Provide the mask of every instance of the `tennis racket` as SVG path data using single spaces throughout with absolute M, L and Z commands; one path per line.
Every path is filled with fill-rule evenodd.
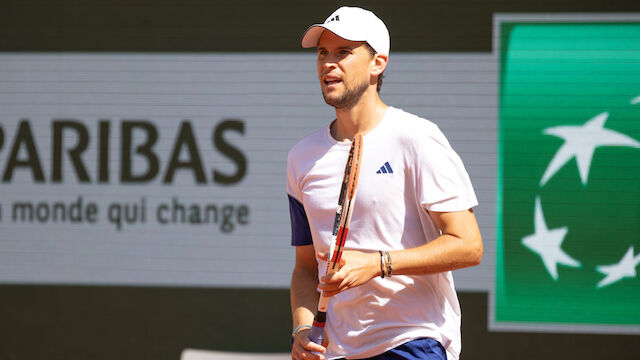
M 349 153 L 340 192 L 333 228 L 332 239 L 329 252 L 330 256 L 325 273 L 327 275 L 331 275 L 336 271 L 348 233 L 351 218 L 355 202 L 355 198 L 362 155 L 362 147 L 363 139 L 362 135 L 358 133 L 354 138 Z M 317 344 L 322 344 L 326 319 L 326 314 L 329 297 L 326 297 L 321 294 L 319 301 L 317 310 L 310 333 L 310 340 Z

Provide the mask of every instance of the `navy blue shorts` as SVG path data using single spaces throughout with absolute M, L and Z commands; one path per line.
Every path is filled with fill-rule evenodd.
M 446 352 L 442 345 L 436 340 L 428 338 L 420 338 L 400 345 L 379 355 L 365 359 L 366 360 L 447 360 Z

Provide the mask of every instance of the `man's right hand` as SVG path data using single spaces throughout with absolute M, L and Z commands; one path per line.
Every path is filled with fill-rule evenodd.
M 295 334 L 291 352 L 293 360 L 323 360 L 325 359 L 323 354 L 326 352 L 325 344 L 323 346 L 316 344 L 310 340 L 310 329 L 304 329 L 299 331 Z

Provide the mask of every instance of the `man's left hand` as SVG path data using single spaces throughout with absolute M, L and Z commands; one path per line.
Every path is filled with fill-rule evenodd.
M 344 291 L 364 284 L 376 276 L 380 275 L 380 258 L 379 253 L 355 251 L 343 251 L 339 262 L 337 271 L 332 275 L 326 275 L 322 277 L 319 287 L 323 292 L 324 296 L 332 296 Z M 325 261 L 328 261 L 327 253 L 317 252 L 318 258 Z

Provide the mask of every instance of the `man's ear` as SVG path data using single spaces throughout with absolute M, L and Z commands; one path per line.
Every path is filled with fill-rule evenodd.
M 386 68 L 388 61 L 388 55 L 379 54 L 375 54 L 374 57 L 373 62 L 374 60 L 374 65 L 372 69 L 371 75 L 376 76 L 381 74 Z

